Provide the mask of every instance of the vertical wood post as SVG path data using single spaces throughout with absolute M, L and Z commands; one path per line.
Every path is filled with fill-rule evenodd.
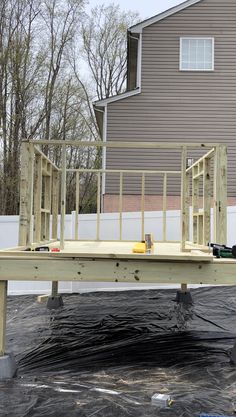
M 62 162 L 61 181 L 61 214 L 60 233 L 60 247 L 62 251 L 64 249 L 65 241 L 64 243 L 65 225 L 66 203 L 66 146 L 67 145 L 63 144 L 62 149 Z
M 5 352 L 6 338 L 6 321 L 7 301 L 7 281 L 0 281 L 0 356 L 4 356 Z
M 79 236 L 78 228 L 79 226 L 79 213 L 80 195 L 80 173 L 78 172 L 76 172 L 76 196 L 75 213 L 75 231 L 74 236 L 75 234 L 75 240 L 78 240 Z
M 190 212 L 189 214 L 190 206 L 190 176 L 189 172 L 186 172 L 186 178 L 185 191 L 185 195 L 186 221 L 186 237 L 185 235 L 186 241 L 190 241 L 190 233 L 189 229 L 190 225 Z
M 181 291 L 183 292 L 187 292 L 188 288 L 187 284 L 183 283 L 181 285 Z
M 52 175 L 52 239 L 57 239 L 58 223 L 58 219 L 59 199 L 59 173 L 57 170 L 53 170 Z
M 205 160 L 204 158 L 204 162 L 203 169 L 204 167 L 203 188 L 203 214 L 204 212 L 203 221 L 203 244 L 206 245 L 211 241 L 211 196 L 212 198 L 211 191 L 211 169 L 210 171 L 211 164 L 211 160 L 210 158 L 206 158 Z
M 142 173 L 142 184 L 141 201 L 141 231 L 142 241 L 146 240 L 145 239 L 145 175 L 146 174 Z
M 192 182 L 192 206 L 193 214 L 192 212 L 193 220 L 193 243 L 198 243 L 199 233 L 199 221 L 197 213 L 199 212 L 199 178 L 195 178 L 193 177 Z M 193 176 L 194 176 L 195 172 L 193 169 Z
M 120 172 L 120 184 L 119 201 L 119 220 L 120 236 L 119 234 L 120 241 L 122 241 L 122 237 L 123 219 L 122 215 L 123 207 L 123 174 L 124 173 Z
M 214 225 L 214 239 L 215 243 L 223 244 L 227 244 L 227 151 L 226 146 L 220 145 L 216 147 L 214 162 Z
M 20 210 L 19 233 L 19 246 L 29 246 L 32 242 L 31 234 L 32 226 L 33 197 L 33 187 L 34 165 L 34 145 L 27 142 L 23 141 L 21 145 L 21 169 L 20 192 Z
M 101 203 L 101 178 L 100 171 L 97 175 L 97 227 L 96 238 L 98 242 L 100 239 L 100 221 Z
M 52 291 L 51 295 L 54 299 L 58 294 L 58 281 L 52 281 Z
M 167 205 L 167 175 L 165 172 L 163 182 L 163 241 L 166 242 L 166 223 Z
M 186 167 L 187 149 L 185 145 L 182 149 L 182 161 L 181 166 L 182 164 L 181 171 L 181 232 L 181 250 L 184 251 L 187 238 L 187 215 L 186 198 L 185 193 L 186 195 L 186 188 L 187 180 Z
M 37 154 L 35 158 L 35 186 L 34 193 L 35 197 L 34 202 L 34 242 L 40 242 L 41 238 L 41 217 L 42 195 L 42 156 Z
M 47 168 L 48 175 L 44 177 L 45 185 L 45 209 L 47 210 L 45 213 L 45 238 L 46 240 L 50 240 L 50 218 L 52 202 L 52 167 L 50 164 Z

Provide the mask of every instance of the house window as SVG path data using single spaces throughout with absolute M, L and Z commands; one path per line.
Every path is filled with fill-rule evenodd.
M 185 37 L 180 39 L 180 70 L 185 71 L 214 71 L 214 38 L 197 38 L 193 37 L 185 38 Z

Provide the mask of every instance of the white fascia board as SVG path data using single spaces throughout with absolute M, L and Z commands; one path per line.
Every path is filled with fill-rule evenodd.
M 129 28 L 128 31 L 132 33 L 142 33 L 142 30 L 146 27 L 151 25 L 172 15 L 185 9 L 203 0 L 188 0 L 176 6 L 171 8 L 166 11 L 155 16 L 140 23 Z
M 113 102 L 128 98 L 129 97 L 139 94 L 141 92 L 139 87 L 137 89 L 120 94 L 116 96 L 115 96 L 105 99 L 99 101 L 95 101 L 93 104 L 94 106 L 99 107 L 103 107 Z

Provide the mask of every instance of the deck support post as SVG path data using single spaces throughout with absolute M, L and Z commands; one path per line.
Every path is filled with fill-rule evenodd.
M 58 281 L 53 281 L 52 284 L 52 289 L 51 296 L 48 297 L 47 306 L 48 309 L 50 310 L 57 309 L 63 307 L 64 303 L 63 302 L 62 296 L 58 294 Z
M 7 300 L 7 281 L 0 281 L 0 380 L 10 379 L 15 375 L 16 371 L 16 363 L 13 354 L 6 354 L 5 350 L 6 342 L 6 322 Z
M 188 305 L 192 305 L 193 303 L 192 295 L 191 294 L 190 290 L 188 290 L 188 287 L 186 283 L 182 283 L 181 285 L 181 289 L 179 290 L 177 290 L 176 297 L 176 298 L 177 299 L 173 300 L 179 304 Z

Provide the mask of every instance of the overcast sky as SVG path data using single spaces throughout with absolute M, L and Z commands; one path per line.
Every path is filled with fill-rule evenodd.
M 108 4 L 112 3 L 119 4 L 122 9 L 127 10 L 138 11 L 143 19 L 150 17 L 168 9 L 181 3 L 183 3 L 183 0 L 90 0 L 90 8 L 100 4 Z

